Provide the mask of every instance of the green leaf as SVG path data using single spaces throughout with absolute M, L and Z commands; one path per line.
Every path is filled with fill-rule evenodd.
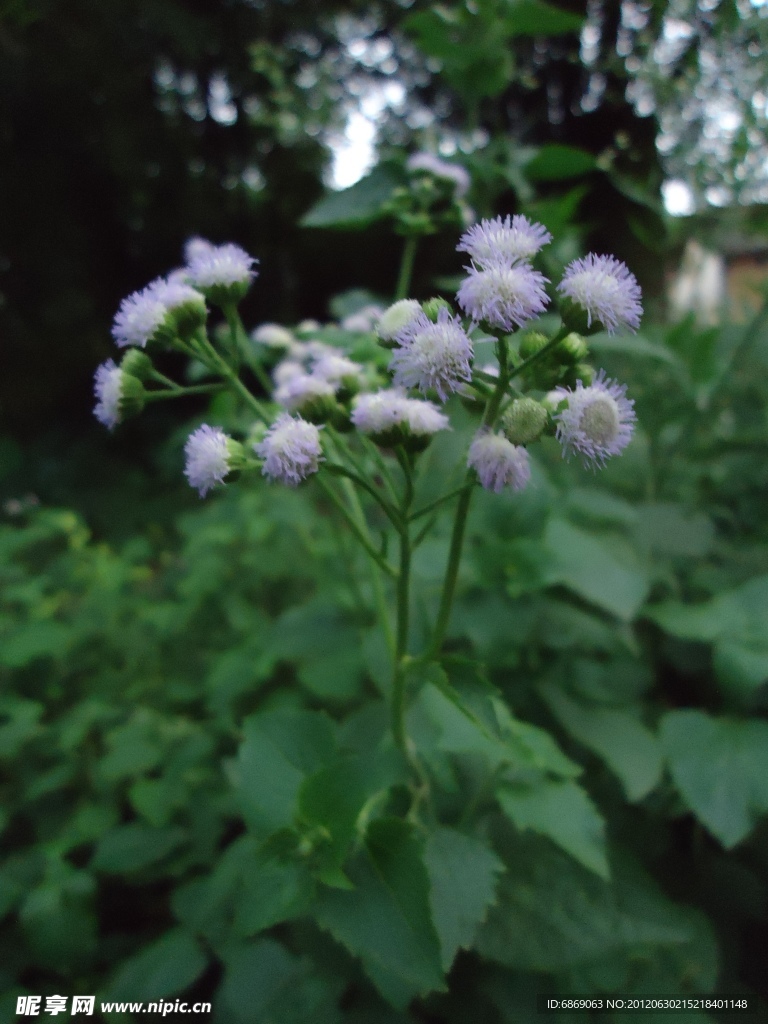
M 137 871 L 156 863 L 178 848 L 187 838 L 186 830 L 179 828 L 153 828 L 137 823 L 132 823 L 113 828 L 104 835 L 97 846 L 90 865 L 92 869 L 112 873 L 121 873 Z
M 731 639 L 759 649 L 767 648 L 765 624 L 768 619 L 768 575 L 754 578 L 734 589 L 717 595 L 707 602 L 691 605 L 678 602 L 668 602 L 648 608 L 644 614 L 668 632 L 683 639 L 709 642 L 718 639 Z
M 361 960 L 367 973 L 385 999 L 397 1009 L 403 1009 L 415 997 L 444 987 L 440 945 L 431 916 L 429 880 L 423 859 L 421 846 L 412 827 L 400 819 L 378 819 L 369 826 L 365 851 L 348 866 L 348 874 L 355 886 L 354 892 L 328 888 L 320 894 L 315 913 L 318 923 Z
M 369 174 L 347 189 L 329 194 L 318 201 L 303 217 L 300 222 L 303 227 L 326 228 L 361 229 L 386 215 L 385 206 L 395 189 L 405 184 L 405 177 L 399 165 L 392 163 L 381 163 Z
M 504 0 L 501 11 L 505 27 L 512 35 L 548 36 L 580 31 L 585 16 L 566 11 L 554 5 L 537 0 Z
M 714 526 L 709 516 L 700 512 L 693 512 L 678 504 L 672 503 L 648 503 L 639 506 L 635 532 L 640 543 L 656 553 L 678 557 L 703 557 L 711 549 L 715 536 Z
M 65 654 L 72 636 L 72 629 L 63 624 L 55 621 L 40 621 L 23 624 L 9 635 L 5 635 L 0 643 L 0 665 L 10 669 L 22 668 L 38 659 L 47 657 L 58 658 Z
M 768 679 L 768 649 L 752 649 L 737 642 L 721 641 L 715 644 L 713 664 L 718 677 L 725 685 L 737 691 L 748 693 L 764 684 Z
M 569 179 L 583 175 L 594 169 L 596 162 L 595 157 L 587 151 L 573 146 L 552 143 L 542 146 L 524 168 L 526 176 L 533 181 L 549 181 Z
M 29 740 L 41 734 L 43 730 L 39 722 L 44 710 L 44 706 L 41 702 L 20 699 L 10 695 L 0 701 L 0 718 L 5 719 L 0 726 L 0 758 L 10 759 L 15 757 L 23 745 Z
M 604 821 L 584 790 L 574 781 L 541 780 L 536 784 L 498 787 L 497 797 L 504 812 L 518 829 L 534 831 L 549 838 L 583 865 L 606 880 L 610 873 L 606 851 Z
M 507 836 L 502 853 L 510 869 L 500 880 L 496 901 L 478 934 L 477 948 L 482 956 L 521 971 L 561 972 L 599 958 L 633 952 L 641 957 L 647 946 L 679 948 L 696 939 L 687 914 L 670 902 L 640 869 L 623 858 L 612 859 L 612 883 L 608 883 L 538 836 Z
M 498 874 L 504 870 L 502 863 L 486 842 L 453 829 L 438 826 L 430 831 L 426 841 L 424 858 L 430 880 L 430 902 L 433 920 L 439 937 L 443 970 L 448 972 L 459 949 L 471 947 L 477 930 L 494 898 Z
M 624 335 L 620 337 L 603 333 L 599 333 L 589 337 L 589 348 L 598 353 L 617 353 L 631 357 L 655 359 L 680 368 L 681 364 L 675 353 L 666 346 L 650 340 L 639 334 L 628 336 Z
M 547 685 L 540 688 L 542 695 L 564 729 L 586 747 L 599 755 L 620 779 L 629 801 L 634 802 L 643 798 L 660 782 L 662 770 L 662 752 L 657 738 L 636 716 L 626 711 L 592 705 L 588 707 L 568 697 L 558 687 Z
M 333 726 L 329 718 L 321 713 L 298 709 L 279 709 L 250 716 L 244 723 L 244 739 L 239 751 L 235 772 L 240 807 L 247 823 L 259 834 L 267 835 L 293 823 L 296 813 L 298 794 L 304 778 L 333 759 L 335 747 Z
M 104 995 L 105 999 L 114 1000 L 149 1001 L 167 997 L 186 990 L 200 977 L 207 967 L 208 959 L 193 936 L 185 928 L 176 928 L 122 963 Z
M 319 849 L 325 865 L 340 866 L 345 856 L 359 817 L 365 805 L 369 800 L 398 782 L 407 782 L 407 774 L 403 760 L 397 751 L 391 748 L 385 751 L 375 751 L 362 755 L 348 755 L 308 776 L 301 787 L 299 795 L 299 813 L 303 823 L 320 828 L 327 836 L 327 845 Z
M 231 951 L 226 958 L 226 974 L 216 998 L 216 1019 L 252 1024 L 257 1021 L 264 1024 L 337 1024 L 342 1020 L 336 1004 L 342 987 L 333 978 L 319 973 L 308 956 L 297 957 L 272 939 L 264 939 Z
M 546 580 L 551 585 L 560 584 L 613 615 L 625 621 L 632 621 L 649 592 L 649 582 L 646 569 L 641 565 L 633 551 L 620 542 L 612 543 L 605 537 L 599 538 L 580 529 L 561 519 L 553 518 L 548 523 L 544 539 L 553 559 L 546 572 Z
M 768 722 L 716 718 L 696 709 L 668 712 L 661 720 L 661 738 L 674 782 L 686 802 L 696 816 L 726 848 L 732 848 L 748 836 L 761 816 L 768 812 Z
M 432 724 L 433 744 L 438 750 L 450 753 L 475 754 L 485 757 L 491 769 L 506 764 L 516 768 L 533 768 L 565 777 L 580 774 L 580 769 L 561 752 L 553 738 L 542 729 L 514 718 L 504 702 L 494 696 L 489 696 L 473 705 L 451 687 L 443 673 L 437 673 L 432 676 L 440 685 L 432 682 L 425 684 L 413 706 L 412 714 L 418 723 L 419 718 L 425 718 Z

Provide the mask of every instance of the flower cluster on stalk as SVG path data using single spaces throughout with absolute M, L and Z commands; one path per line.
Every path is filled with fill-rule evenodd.
M 185 447 L 185 476 L 202 497 L 237 473 L 257 469 L 270 480 L 294 487 L 333 462 L 356 435 L 376 444 L 384 455 L 401 451 L 413 459 L 450 426 L 449 399 L 481 412 L 481 421 L 466 451 L 468 477 L 489 491 L 522 491 L 531 479 L 530 445 L 546 435 L 558 439 L 564 458 L 575 454 L 589 467 L 601 466 L 628 446 L 637 419 L 625 387 L 589 365 L 588 335 L 596 330 L 636 330 L 642 313 L 640 289 L 629 269 L 615 257 L 591 253 L 568 264 L 556 289 L 563 326 L 552 335 L 527 327 L 549 308 L 548 280 L 533 262 L 553 238 L 545 226 L 518 214 L 481 221 L 463 232 L 456 249 L 470 258 L 456 296 L 458 311 L 443 299 L 401 299 L 385 309 L 371 301 L 327 329 L 309 320 L 293 328 L 266 322 L 247 335 L 236 308 L 256 277 L 256 260 L 236 244 L 217 245 L 195 237 L 185 247 L 185 265 L 126 297 L 112 324 L 114 341 L 127 351 L 120 364 L 110 359 L 97 368 L 94 415 L 110 430 L 149 400 L 229 387 L 247 401 L 257 420 L 247 445 L 238 443 L 220 427 L 203 424 L 191 433 Z M 196 359 L 219 384 L 183 386 L 160 374 L 151 357 L 163 345 Z M 442 168 L 422 154 L 410 160 L 410 171 L 452 178 L 461 191 L 460 171 Z M 498 362 L 473 365 L 478 341 L 495 342 Z M 227 324 L 208 331 L 209 305 L 221 309 Z M 257 380 L 258 388 L 250 391 L 240 378 L 243 364 Z

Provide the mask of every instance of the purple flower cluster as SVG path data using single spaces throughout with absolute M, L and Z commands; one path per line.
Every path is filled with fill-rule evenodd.
M 471 380 L 470 364 L 473 357 L 472 343 L 458 320 L 452 317 L 446 309 L 440 309 L 436 323 L 431 321 L 423 311 L 418 313 L 409 320 L 396 336 L 397 347 L 393 351 L 390 367 L 394 373 L 394 385 L 407 388 L 418 387 L 423 393 L 433 389 L 442 401 L 446 401 L 450 393 L 458 390 L 462 383 Z
M 483 321 L 492 326 L 509 332 L 544 312 L 549 300 L 544 287 L 548 280 L 531 266 L 530 260 L 552 237 L 542 225 L 530 222 L 524 215 L 483 221 L 469 229 L 461 238 L 456 250 L 470 254 L 471 264 L 467 269 L 468 275 L 457 292 L 457 301 L 466 314 L 476 322 Z

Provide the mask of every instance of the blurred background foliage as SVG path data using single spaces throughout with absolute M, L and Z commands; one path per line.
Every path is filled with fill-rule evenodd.
M 768 797 L 768 539 L 766 535 L 768 324 L 761 309 L 740 323 L 670 322 L 664 288 L 689 236 L 709 243 L 736 235 L 746 251 L 765 251 L 766 5 L 750 0 L 655 0 L 651 2 L 472 0 L 466 4 L 135 0 L 5 0 L 0 21 L 0 336 L 3 345 L 0 550 L 1 986 L 11 1017 L 16 993 L 93 991 L 114 999 L 215 998 L 217 1021 L 521 1021 L 535 991 L 756 991 L 764 984 Z M 181 478 L 183 438 L 207 411 L 198 399 L 171 413 L 154 408 L 110 437 L 90 418 L 92 369 L 112 352 L 108 328 L 121 297 L 177 264 L 189 234 L 239 242 L 261 260 L 261 274 L 243 310 L 246 324 L 342 316 L 330 299 L 352 287 L 385 301 L 393 293 L 400 250 L 381 202 L 402 178 L 405 152 L 426 147 L 462 164 L 473 176 L 468 201 L 478 216 L 524 211 L 555 232 L 551 270 L 591 248 L 618 254 L 642 280 L 649 314 L 637 338 L 594 340 L 598 362 L 630 385 L 642 428 L 626 455 L 593 480 L 561 461 L 553 445 L 538 452 L 534 488 L 519 497 L 478 501 L 451 640 L 454 655 L 480 657 L 488 680 L 521 719 L 548 730 L 582 771 L 583 790 L 562 808 L 554 788 L 538 795 L 538 817 L 509 791 L 502 815 L 491 807 L 471 751 L 431 752 L 446 792 L 443 821 L 459 826 L 469 805 L 510 864 L 483 924 L 498 866 L 468 847 L 465 860 L 489 886 L 466 922 L 449 992 L 394 1011 L 375 982 L 376 935 L 340 943 L 339 904 L 315 899 L 317 876 L 275 847 L 255 847 L 264 830 L 242 776 L 252 738 L 279 714 L 328 707 L 341 749 L 362 751 L 374 732 L 382 663 L 366 576 L 348 571 L 356 557 L 314 492 L 235 486 L 201 504 Z M 461 271 L 449 230 L 421 244 L 413 294 L 425 299 Z M 442 521 L 416 564 L 416 588 L 428 613 L 450 526 Z M 424 473 L 440 476 L 468 439 L 461 429 L 435 445 Z M 612 882 L 594 829 L 606 820 Z

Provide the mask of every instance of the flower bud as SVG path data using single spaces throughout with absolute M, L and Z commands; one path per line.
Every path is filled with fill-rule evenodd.
M 510 442 L 515 445 L 527 444 L 537 439 L 543 431 L 547 423 L 548 417 L 547 409 L 539 402 L 529 397 L 523 397 L 514 400 L 509 408 L 502 417 L 501 425 L 504 433 Z
M 145 402 L 145 390 L 141 381 L 130 374 L 122 373 L 121 378 L 121 388 L 119 404 L 120 416 L 122 420 L 132 415 L 137 415 L 143 410 Z
M 437 322 L 440 310 L 444 309 L 450 314 L 452 311 L 449 303 L 444 299 L 435 297 L 428 300 L 422 304 L 422 308 L 428 319 L 435 323 Z
M 575 332 L 571 332 L 561 341 L 557 347 L 557 354 L 572 363 L 577 363 L 587 358 L 589 354 L 588 346 L 584 338 L 579 334 Z
M 396 337 L 422 310 L 420 305 L 416 300 L 404 299 L 393 304 L 382 314 L 376 329 L 380 344 L 388 348 L 394 348 L 396 344 Z
M 520 355 L 523 359 L 527 359 L 534 355 L 546 346 L 550 340 L 543 333 L 531 331 L 523 335 L 520 344 Z
M 123 373 L 130 375 L 142 382 L 150 379 L 154 371 L 153 365 L 151 359 L 141 350 L 137 348 L 129 348 L 121 361 L 120 366 Z

